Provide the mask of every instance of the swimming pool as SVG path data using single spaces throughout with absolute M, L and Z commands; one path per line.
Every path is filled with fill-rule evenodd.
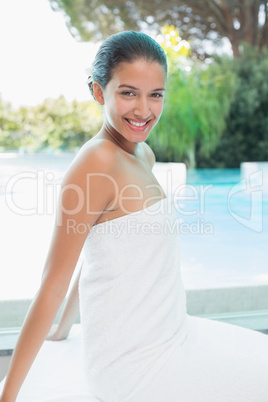
M 187 288 L 210 288 L 230 286 L 261 285 L 268 283 L 268 255 L 267 251 L 268 241 L 268 193 L 264 181 L 258 180 L 258 170 L 255 176 L 251 177 L 256 182 L 251 181 L 241 173 L 240 169 L 202 169 L 187 171 L 188 198 L 182 203 L 182 207 L 179 213 L 185 223 L 186 230 L 181 232 L 181 258 L 184 281 Z
M 268 217 L 267 198 L 264 186 L 243 190 L 239 169 L 208 169 L 187 171 L 187 184 L 184 191 L 184 199 L 177 197 L 177 212 L 180 219 L 181 247 L 181 263 L 182 273 L 186 288 L 191 289 L 213 288 L 229 286 L 268 284 L 268 254 L 266 250 L 268 243 Z M 38 288 L 54 222 L 54 202 L 56 195 L 56 189 L 60 182 L 64 173 L 74 156 L 73 154 L 58 155 L 28 155 L 24 156 L 0 154 L 0 216 L 1 220 L 0 233 L 1 250 L 0 261 L 1 265 L 0 276 L 0 299 L 19 299 L 32 298 Z M 22 206 L 27 213 L 22 215 L 16 209 L 16 205 L 20 210 Z M 8 205 L 12 200 L 13 208 Z

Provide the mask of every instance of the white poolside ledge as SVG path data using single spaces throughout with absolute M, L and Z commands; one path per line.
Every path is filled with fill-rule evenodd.
M 240 168 L 241 178 L 247 179 L 246 180 L 247 189 L 250 191 L 251 190 L 255 187 L 262 186 L 264 190 L 268 188 L 268 161 L 264 161 L 262 162 L 243 162 L 240 164 Z
M 172 162 L 168 163 L 156 162 L 153 168 L 153 172 L 157 179 L 159 183 L 167 195 L 173 194 L 180 189 L 180 195 L 182 195 L 184 187 L 186 183 L 187 172 L 185 163 L 178 163 Z

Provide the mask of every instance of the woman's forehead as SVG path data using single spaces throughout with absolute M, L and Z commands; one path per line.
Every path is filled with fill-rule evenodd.
M 155 61 L 148 61 L 143 59 L 139 59 L 133 62 L 123 62 L 118 65 L 114 70 L 112 75 L 111 80 L 116 81 L 118 85 L 122 85 L 126 83 L 135 82 L 140 83 L 138 82 L 144 83 L 144 81 L 152 82 L 156 81 L 161 82 L 165 82 L 166 78 L 165 67 L 159 63 Z

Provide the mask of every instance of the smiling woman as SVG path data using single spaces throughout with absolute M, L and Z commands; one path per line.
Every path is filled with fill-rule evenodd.
M 110 127 L 115 129 L 122 134 L 125 138 L 135 142 L 142 142 L 146 140 L 150 132 L 160 118 L 163 107 L 163 94 L 166 77 L 164 68 L 156 62 L 149 62 L 145 60 L 138 60 L 131 63 L 121 63 L 114 73 L 112 78 L 103 90 L 101 86 L 98 82 L 94 82 L 93 87 L 94 95 L 98 102 L 102 105 Z
M 84 367 L 84 375 L 78 371 L 81 382 L 74 380 L 71 395 L 62 396 L 55 390 L 55 401 L 78 401 L 129 402 L 225 401 L 245 402 L 253 399 L 259 402 L 267 401 L 268 339 L 265 335 L 233 326 L 186 315 L 186 296 L 179 268 L 180 261 L 178 220 L 173 199 L 166 196 L 152 171 L 155 159 L 152 151 L 144 141 L 161 116 L 167 69 L 165 53 L 158 43 L 144 33 L 122 32 L 107 39 L 100 48 L 94 63 L 90 86 L 96 100 L 103 107 L 104 121 L 100 132 L 85 144 L 76 156 L 62 182 L 55 227 L 43 274 L 41 286 L 29 311 L 16 346 L 0 402 L 14 402 L 25 378 L 52 325 L 55 316 L 64 298 L 82 248 L 84 255 L 82 270 L 75 283 L 58 329 L 64 327 L 65 338 L 77 311 L 79 290 L 83 363 L 76 357 L 74 367 Z M 41 392 L 31 400 L 46 400 L 46 395 Z M 48 339 L 59 339 L 53 329 Z M 25 389 L 24 400 L 31 401 Z M 36 379 L 30 389 L 39 385 Z M 66 365 L 62 361 L 62 373 Z
M 142 142 L 148 137 L 149 133 L 160 118 L 163 108 L 163 97 L 165 89 L 167 70 L 167 64 L 165 55 L 163 49 L 155 46 L 155 41 L 146 35 L 139 35 L 133 31 L 126 34 L 117 34 L 107 39 L 100 48 L 93 63 L 91 76 L 89 80 L 89 87 L 91 92 L 94 97 L 103 107 L 107 121 L 111 127 L 116 128 L 118 132 L 123 133 L 127 128 L 127 133 L 133 141 Z

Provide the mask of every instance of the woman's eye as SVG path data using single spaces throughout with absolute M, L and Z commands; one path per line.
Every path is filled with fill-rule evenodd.
M 151 96 L 155 98 L 162 98 L 163 96 L 163 94 L 157 93 L 153 93 Z
M 123 90 L 122 95 L 130 96 L 134 96 L 134 93 L 130 91 L 124 91 Z

